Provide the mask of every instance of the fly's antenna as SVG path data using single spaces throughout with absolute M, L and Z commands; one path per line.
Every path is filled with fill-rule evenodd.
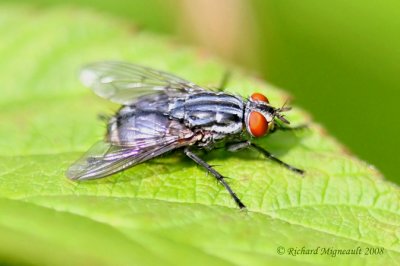
M 277 113 L 275 116 L 280 120 L 285 123 L 287 124 L 291 124 L 290 123 L 284 116 L 284 115 Z
M 288 99 L 286 99 L 281 108 L 278 109 L 280 113 L 281 112 L 290 111 L 292 108 L 288 106 L 286 106 L 288 102 Z
M 283 122 L 287 124 L 290 124 L 290 122 L 285 118 L 283 114 L 280 114 L 283 112 L 290 111 L 292 108 L 288 106 L 285 105 L 288 103 L 288 99 L 287 98 L 281 108 L 279 108 L 275 109 L 275 117 L 276 117 Z

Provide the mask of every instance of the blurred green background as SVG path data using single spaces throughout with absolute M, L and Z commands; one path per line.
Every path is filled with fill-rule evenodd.
M 400 183 L 397 167 L 400 161 L 397 150 L 400 146 L 397 101 L 400 95 L 399 85 L 400 39 L 400 2 L 392 0 L 381 2 L 369 0 L 336 1 L 298 0 L 241 1 L 237 0 L 172 0 L 166 1 L 158 0 L 136 1 L 120 0 L 106 1 L 84 0 L 70 0 L 68 5 L 98 10 L 135 22 L 140 28 L 174 36 L 180 42 L 202 46 L 232 63 L 248 69 L 276 85 L 290 92 L 294 97 L 294 102 L 310 112 L 316 121 L 324 125 L 330 133 L 347 146 L 349 150 L 380 169 L 388 179 Z M 57 5 L 67 5 L 65 1 L 33 0 L 15 0 L 3 2 L 38 6 L 40 8 Z

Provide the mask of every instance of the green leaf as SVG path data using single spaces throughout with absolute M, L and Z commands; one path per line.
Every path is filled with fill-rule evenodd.
M 229 178 L 228 182 L 248 207 L 248 211 L 240 211 L 222 186 L 181 154 L 174 153 L 137 166 L 108 178 L 86 182 L 73 182 L 63 176 L 66 168 L 104 134 L 104 126 L 95 118 L 98 113 L 112 113 L 119 107 L 97 97 L 77 81 L 76 72 L 83 64 L 104 59 L 125 60 L 169 71 L 202 85 L 217 86 L 228 67 L 202 50 L 184 47 L 165 37 L 150 34 L 122 21 L 89 11 L 67 8 L 54 8 L 42 10 L 2 5 L 0 11 L 0 85 L 0 260 L 5 263 L 22 263 L 38 265 L 189 265 L 264 265 L 270 263 L 281 265 L 350 263 L 356 265 L 394 263 L 400 259 L 399 202 L 400 193 L 398 187 L 384 180 L 374 168 L 352 156 L 317 124 L 310 122 L 307 114 L 296 107 L 287 117 L 295 124 L 309 123 L 311 129 L 295 133 L 279 132 L 258 142 L 283 160 L 307 171 L 304 179 L 250 151 L 232 154 L 219 149 L 202 157 Z M 276 106 L 282 105 L 287 96 L 281 91 L 234 68 L 228 90 L 246 96 L 255 90 L 265 93 Z M 322 249 L 353 249 L 362 248 L 362 255 L 321 255 Z M 303 249 L 319 249 L 319 255 L 305 254 L 289 255 L 290 248 Z M 385 248 L 381 255 L 364 255 L 370 247 Z M 285 255 L 277 254 L 278 247 L 285 247 Z

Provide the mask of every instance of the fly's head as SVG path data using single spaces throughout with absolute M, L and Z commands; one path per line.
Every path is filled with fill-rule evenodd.
M 279 120 L 285 124 L 289 124 L 289 121 L 285 119 L 284 115 L 282 113 L 291 109 L 291 108 L 284 105 L 280 108 L 276 108 L 270 105 L 269 101 L 267 97 L 260 93 L 253 93 L 246 103 L 245 118 L 246 129 L 251 136 L 256 137 L 261 137 L 265 135 L 274 128 L 276 120 Z

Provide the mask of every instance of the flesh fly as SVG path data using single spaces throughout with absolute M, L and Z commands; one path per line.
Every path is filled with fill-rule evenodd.
M 261 147 L 251 142 L 252 138 L 259 138 L 280 129 L 285 130 L 295 129 L 284 125 L 289 123 L 283 114 L 289 107 L 276 108 L 271 105 L 267 97 L 260 93 L 253 93 L 250 97 L 246 98 L 219 90 L 209 90 L 184 79 L 171 74 L 150 68 L 123 62 L 99 62 L 85 66 L 81 72 L 81 81 L 101 97 L 122 105 L 115 115 L 109 118 L 105 139 L 97 143 L 81 158 L 69 167 L 66 173 L 67 177 L 74 180 L 84 180 L 104 177 L 144 162 L 173 150 L 181 149 L 185 155 L 212 174 L 226 189 L 240 208 L 245 208 L 245 206 L 226 182 L 223 176 L 197 155 L 194 151 L 201 149 L 209 150 L 222 145 L 229 151 L 237 151 L 241 149 L 250 147 L 290 170 L 302 175 L 304 171 L 283 162 Z

